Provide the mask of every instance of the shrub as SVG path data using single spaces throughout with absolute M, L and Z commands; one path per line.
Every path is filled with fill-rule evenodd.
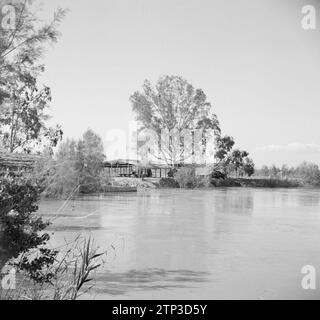
M 175 180 L 177 181 L 181 188 L 189 188 L 208 187 L 210 184 L 210 177 L 208 176 L 197 176 L 196 173 L 196 168 L 194 167 L 184 167 L 180 169 L 179 169 L 175 175 Z
M 38 210 L 37 204 L 41 191 L 41 187 L 33 181 L 25 177 L 23 173 L 11 174 L 0 177 L 0 200 L 1 204 L 0 211 L 0 222 L 1 230 L 0 234 L 1 248 L 4 253 L 1 262 L 1 268 L 10 259 L 18 258 L 21 255 L 27 255 L 33 249 L 37 249 L 46 244 L 50 237 L 47 233 L 41 233 L 50 224 L 44 221 L 34 213 Z M 40 249 L 40 254 L 37 258 L 30 261 L 24 260 L 24 263 L 17 265 L 20 269 L 24 270 L 33 276 L 45 266 L 50 258 L 54 259 L 56 252 L 54 251 Z
M 74 165 L 74 161 L 70 160 L 67 160 L 59 162 L 51 160 L 42 168 L 42 174 L 44 178 L 44 187 L 43 196 L 49 198 L 69 197 L 77 188 L 79 184 L 79 175 Z
M 320 171 L 318 165 L 310 163 L 304 162 L 296 168 L 296 176 L 302 180 L 304 184 L 313 185 L 320 185 Z
M 180 187 L 178 182 L 175 179 L 171 178 L 161 178 L 159 182 L 159 183 L 160 188 L 178 188 Z
M 95 134 L 92 130 L 88 130 L 84 134 L 82 139 L 78 141 L 72 140 L 67 140 L 61 144 L 58 151 L 55 156 L 54 160 L 50 160 L 43 169 L 46 179 L 46 188 L 44 194 L 47 197 L 53 198 L 62 197 L 68 197 L 73 194 L 78 192 L 84 194 L 102 192 L 108 182 L 103 169 L 103 163 L 105 158 L 104 154 L 102 141 L 100 137 Z

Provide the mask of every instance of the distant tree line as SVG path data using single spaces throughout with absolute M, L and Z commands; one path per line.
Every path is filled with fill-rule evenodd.
M 267 166 L 265 165 L 256 171 L 255 175 L 266 178 L 277 179 L 294 179 L 299 180 L 305 184 L 312 185 L 320 185 L 320 170 L 318 165 L 313 163 L 308 162 L 304 162 L 299 165 L 295 167 L 290 167 L 284 164 L 280 168 L 275 165 Z

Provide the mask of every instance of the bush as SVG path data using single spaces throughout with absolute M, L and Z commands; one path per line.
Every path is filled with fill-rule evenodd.
M 184 167 L 180 169 L 179 169 L 175 175 L 175 180 L 177 181 L 181 188 L 195 188 L 196 184 L 196 174 L 195 169 L 194 167 L 188 168 L 190 167 Z
M 296 176 L 301 179 L 304 183 L 308 185 L 312 185 L 316 186 L 320 185 L 320 171 L 318 165 L 310 163 L 304 162 L 296 168 Z
M 38 209 L 37 203 L 42 189 L 37 183 L 25 177 L 24 173 L 11 174 L 0 177 L 0 200 L 1 204 L 0 211 L 0 224 L 1 228 L 0 233 L 1 249 L 3 253 L 1 261 L 1 269 L 8 260 L 17 258 L 21 255 L 27 255 L 33 249 L 37 250 L 46 244 L 50 237 L 47 233 L 42 232 L 50 223 L 44 222 L 41 217 L 38 217 L 35 213 Z M 51 250 L 41 248 L 37 258 L 29 261 L 25 260 L 20 264 L 15 265 L 20 269 L 28 272 L 32 278 L 37 274 L 39 275 L 44 266 L 48 264 L 51 258 L 52 263 L 57 253 Z M 41 278 L 41 281 L 46 279 Z
M 219 179 L 217 180 L 221 179 L 223 180 L 227 178 L 227 175 L 221 170 L 215 168 L 212 173 L 211 177 L 213 178 L 211 179 Z
M 208 187 L 210 184 L 210 177 L 208 176 L 197 176 L 196 173 L 196 168 L 194 167 L 184 167 L 180 169 L 179 169 L 175 175 L 175 180 L 177 181 L 181 188 L 189 188 Z
M 78 191 L 77 188 L 79 184 L 79 175 L 72 160 L 67 160 L 60 162 L 58 162 L 51 160 L 42 168 L 42 174 L 44 178 L 44 187 L 43 196 L 49 198 L 57 198 L 62 197 L 64 198 L 70 196 L 73 192 Z
M 175 179 L 171 178 L 161 178 L 159 184 L 160 188 L 180 188 L 180 185 L 179 184 Z
M 67 140 L 61 144 L 54 160 L 50 160 L 44 168 L 44 172 L 46 177 L 46 188 L 44 194 L 47 197 L 54 198 L 61 197 L 65 198 L 73 194 L 81 193 L 85 194 L 102 192 L 108 182 L 103 169 L 103 163 L 105 159 L 102 141 L 100 137 L 95 134 L 92 130 L 88 130 L 84 134 L 82 139 L 78 141 L 72 140 Z
M 16 290 L 5 292 L 0 288 L 0 300 L 5 299 L 42 299 L 44 294 L 51 293 L 54 299 L 76 299 L 81 295 L 81 291 L 87 292 L 85 285 L 92 281 L 90 274 L 100 266 L 96 260 L 105 254 L 105 252 L 99 253 L 93 248 L 91 239 L 83 241 L 83 246 L 77 239 L 72 247 L 66 248 L 66 252 L 61 257 L 61 252 L 46 248 L 47 242 L 50 238 L 49 234 L 43 232 L 49 224 L 34 213 L 39 209 L 37 203 L 42 189 L 36 182 L 28 177 L 29 173 L 11 173 L 0 177 L 0 258 L 0 271 L 7 264 L 16 268 L 23 280 L 19 282 L 19 286 Z

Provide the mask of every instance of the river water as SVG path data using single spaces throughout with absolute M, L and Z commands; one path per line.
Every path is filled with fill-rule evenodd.
M 320 299 L 320 190 L 312 189 L 268 189 L 228 188 L 204 190 L 147 190 L 136 193 L 110 194 L 103 197 L 89 197 L 70 201 L 65 207 L 63 201 L 45 201 L 41 203 L 40 212 L 47 218 L 55 220 L 49 230 L 54 233 L 50 244 L 56 247 L 74 239 L 78 234 L 94 237 L 95 244 L 108 252 L 104 267 L 97 273 L 95 286 L 88 297 L 94 299 L 297 299 Z M 302 276 L 301 270 L 304 265 L 313 265 L 318 273 L 316 290 L 306 290 L 301 287 Z

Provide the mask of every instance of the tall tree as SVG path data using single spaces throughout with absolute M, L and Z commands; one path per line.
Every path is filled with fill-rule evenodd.
M 31 9 L 31 1 L 24 0 L 22 1 L 14 1 L 10 5 L 14 10 L 14 19 L 11 28 L 2 28 L 0 34 L 0 140 L 1 146 L 11 152 L 16 151 L 29 152 L 33 149 L 40 150 L 40 145 L 54 146 L 61 137 L 62 132 L 60 127 L 55 128 L 51 128 L 46 125 L 48 118 L 46 111 L 51 101 L 51 93 L 49 88 L 45 86 L 41 87 L 37 80 L 38 76 L 44 71 L 44 66 L 38 62 L 44 52 L 47 44 L 56 42 L 59 36 L 58 27 L 66 12 L 65 10 L 59 9 L 55 12 L 53 19 L 49 24 L 42 24 Z
M 235 172 L 235 173 L 237 177 L 240 173 L 241 175 L 244 173 L 248 174 L 250 177 L 254 172 L 254 165 L 253 161 L 249 158 L 248 159 L 249 153 L 246 151 L 242 151 L 238 149 L 234 149 L 231 153 L 228 158 L 228 162 L 231 166 Z
M 45 195 L 50 197 L 65 196 L 69 196 L 78 191 L 83 193 L 98 192 L 102 189 L 103 180 L 102 182 L 103 165 L 105 158 L 104 150 L 102 140 L 96 133 L 89 129 L 83 134 L 82 139 L 77 141 L 68 139 L 60 144 L 54 158 L 46 168 L 47 174 Z
M 143 90 L 135 92 L 130 98 L 137 120 L 141 125 L 141 129 L 148 129 L 153 133 L 158 145 L 159 154 L 153 154 L 157 159 L 163 160 L 168 164 L 173 166 L 193 156 L 200 145 L 204 146 L 209 135 L 220 133 L 220 129 L 218 120 L 216 116 L 212 111 L 212 105 L 207 101 L 207 97 L 201 89 L 196 89 L 182 77 L 174 76 L 163 76 L 158 81 L 154 88 L 147 79 L 143 85 Z M 199 139 L 195 142 L 195 137 L 197 133 Z
M 90 192 L 95 190 L 99 187 L 100 183 L 100 175 L 103 169 L 103 163 L 105 159 L 105 156 L 103 144 L 101 137 L 99 136 L 93 131 L 90 129 L 83 134 L 82 140 L 78 141 L 78 159 L 79 179 L 79 183 L 81 186 L 81 192 Z

